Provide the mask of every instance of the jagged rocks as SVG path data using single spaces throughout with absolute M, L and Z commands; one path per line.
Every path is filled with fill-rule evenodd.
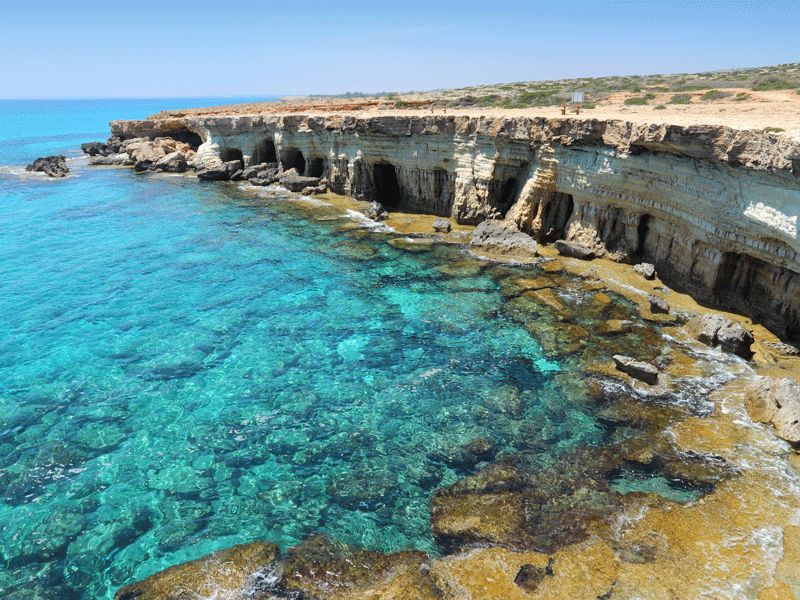
M 651 385 L 656 385 L 658 378 L 658 369 L 651 364 L 636 360 L 633 358 L 620 355 L 614 355 L 613 357 L 617 370 L 627 374 L 632 377 Z
M 565 240 L 557 240 L 554 245 L 559 254 L 563 256 L 575 258 L 583 260 L 591 260 L 597 257 L 593 249 L 578 243 Z
M 384 220 L 388 218 L 388 213 L 385 209 L 382 204 L 378 203 L 377 201 L 373 201 L 364 211 L 365 216 L 376 221 Z
M 648 294 L 647 298 L 650 306 L 650 311 L 655 314 L 667 314 L 671 311 L 669 305 L 666 300 L 659 296 L 654 294 Z
M 655 265 L 648 263 L 640 263 L 633 267 L 634 271 L 639 274 L 643 277 L 648 280 L 653 280 L 656 275 Z
M 232 547 L 196 560 L 174 566 L 153 575 L 142 581 L 123 587 L 114 596 L 115 600 L 175 600 L 202 597 L 244 598 L 248 587 L 252 587 L 257 579 L 257 574 L 263 570 L 277 558 L 279 551 L 277 545 L 264 542 L 253 542 Z
M 534 255 L 538 255 L 538 243 L 528 235 L 520 231 L 512 221 L 503 221 L 489 220 L 481 222 L 475 229 L 469 245 L 474 248 L 483 248 L 502 253 Z
M 206 161 L 202 169 L 197 172 L 198 179 L 205 181 L 228 181 L 237 171 L 241 170 L 241 161 L 239 160 L 224 162 L 218 161 Z
M 66 157 L 62 155 L 55 155 L 46 157 L 38 158 L 31 164 L 26 167 L 26 171 L 40 172 L 44 172 L 47 176 L 56 178 L 65 177 L 69 172 L 66 162 Z
M 753 334 L 740 324 L 722 315 L 709 313 L 690 319 L 685 326 L 700 342 L 713 347 L 718 346 L 724 350 L 746 358 L 752 357 L 751 346 L 754 340 Z
M 188 166 L 185 155 L 179 151 L 174 152 L 166 155 L 157 161 L 153 166 L 153 170 L 175 173 L 184 173 L 188 168 Z
M 436 218 L 432 224 L 433 229 L 437 232 L 444 233 L 449 233 L 452 227 L 450 221 L 442 218 Z
M 777 436 L 794 444 L 800 443 L 800 385 L 793 379 L 789 378 L 779 379 L 768 377 L 759 377 L 757 381 L 748 387 L 745 402 L 745 406 L 750 417 L 754 421 L 773 424 Z

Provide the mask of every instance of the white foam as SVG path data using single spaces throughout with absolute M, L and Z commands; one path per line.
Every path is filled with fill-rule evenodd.
M 356 222 L 362 227 L 372 231 L 390 233 L 397 233 L 394 229 L 381 222 L 376 222 L 360 212 L 350 209 L 345 210 L 344 218 L 347 218 Z

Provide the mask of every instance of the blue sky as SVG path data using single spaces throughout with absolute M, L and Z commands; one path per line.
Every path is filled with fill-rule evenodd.
M 403 2 L 396 8 L 376 2 L 284 0 L 277 6 L 267 2 L 198 2 L 140 0 L 133 2 L 57 2 L 39 1 L 0 8 L 0 98 L 101 98 L 275 95 L 424 90 L 506 82 L 615 75 L 677 73 L 800 62 L 800 1 L 683 2 L 589 1 Z

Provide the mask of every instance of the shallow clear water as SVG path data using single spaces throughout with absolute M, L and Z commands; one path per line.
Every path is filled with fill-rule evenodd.
M 15 597 L 110 598 L 120 586 L 169 566 L 241 542 L 266 538 L 286 547 L 319 530 L 348 543 L 389 552 L 406 547 L 435 552 L 429 529 L 428 503 L 434 489 L 451 484 L 474 468 L 453 458 L 466 443 L 490 438 L 498 455 L 535 447 L 541 453 L 604 443 L 608 432 L 577 397 L 567 397 L 570 363 L 545 354 L 531 327 L 506 309 L 500 282 L 514 272 L 473 261 L 458 247 L 434 246 L 424 252 L 409 252 L 390 246 L 391 233 L 368 233 L 335 208 L 307 203 L 288 193 L 250 191 L 231 184 L 201 184 L 191 177 L 143 176 L 124 169 L 91 169 L 73 160 L 69 179 L 53 181 L 7 170 L 0 174 L 0 433 L 0 551 L 4 565 L 0 594 Z M 77 141 L 60 135 L 5 145 L 23 150 L 56 149 L 4 164 L 22 164 Z M 580 303 L 580 293 L 564 302 Z

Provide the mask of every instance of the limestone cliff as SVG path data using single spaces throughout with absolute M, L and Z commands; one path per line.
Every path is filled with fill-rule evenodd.
M 202 141 L 195 163 L 239 159 L 246 165 L 272 161 L 307 175 L 327 178 L 331 190 L 363 200 L 378 199 L 389 207 L 450 217 L 460 223 L 473 224 L 489 219 L 509 219 L 541 243 L 564 238 L 592 246 L 599 253 L 624 262 L 653 262 L 664 280 L 707 301 L 743 310 L 789 340 L 800 340 L 800 242 L 797 219 L 800 212 L 800 142 L 760 131 L 742 131 L 719 126 L 646 125 L 581 118 L 475 118 L 464 116 L 353 116 L 253 115 L 176 118 L 112 122 L 112 135 L 119 138 L 167 136 Z

